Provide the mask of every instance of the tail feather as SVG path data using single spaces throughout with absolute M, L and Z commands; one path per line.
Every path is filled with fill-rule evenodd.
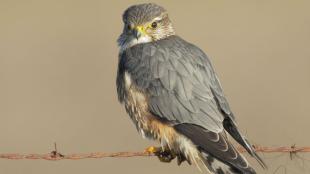
M 232 166 L 230 166 L 225 163 L 224 163 L 221 161 L 204 152 L 202 152 L 202 156 L 204 160 L 205 165 L 206 165 L 211 172 L 215 174 L 255 174 L 254 168 L 253 170 L 251 167 L 250 171 L 247 172 L 241 171 L 238 169 Z
M 252 168 L 246 160 L 234 147 L 227 139 L 223 133 L 218 133 L 212 132 L 206 129 L 196 125 L 190 124 L 180 124 L 175 126 L 175 128 L 178 132 L 182 134 L 192 141 L 193 144 L 195 144 L 200 152 L 204 162 L 208 169 L 215 174 L 256 174 L 255 170 Z
M 255 151 L 255 150 L 246 138 L 243 136 L 241 134 L 237 128 L 236 124 L 233 120 L 228 117 L 224 120 L 223 124 L 225 129 L 238 143 L 244 147 L 251 156 L 255 158 L 262 167 L 262 168 L 267 169 L 267 165 L 264 162 Z

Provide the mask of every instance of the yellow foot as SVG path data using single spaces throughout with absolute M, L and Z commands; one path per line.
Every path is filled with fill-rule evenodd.
M 143 151 L 151 154 L 155 154 L 159 152 L 160 150 L 160 148 L 158 147 L 151 146 L 147 148 Z

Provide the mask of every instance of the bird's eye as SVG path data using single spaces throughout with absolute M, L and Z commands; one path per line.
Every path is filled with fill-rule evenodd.
M 127 27 L 128 30 L 131 30 L 132 28 L 130 24 L 128 24 Z
M 156 28 L 157 26 L 157 22 L 153 22 L 151 25 L 152 28 Z

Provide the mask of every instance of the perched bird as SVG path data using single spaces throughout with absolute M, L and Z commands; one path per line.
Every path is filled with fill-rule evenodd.
M 184 161 L 199 166 L 204 165 L 210 173 L 219 174 L 252 174 L 257 173 L 231 143 L 226 135 L 228 133 L 254 157 L 265 168 L 264 163 L 247 140 L 239 131 L 233 114 L 223 93 L 220 83 L 208 57 L 201 49 L 177 36 L 166 11 L 162 6 L 151 3 L 130 6 L 123 14 L 124 29 L 118 40 L 120 48 L 118 70 L 116 83 L 119 101 L 124 105 L 127 112 L 142 136 L 159 141 L 162 147 L 149 147 L 146 151 L 156 154 L 162 162 L 169 162 L 176 157 L 179 165 Z

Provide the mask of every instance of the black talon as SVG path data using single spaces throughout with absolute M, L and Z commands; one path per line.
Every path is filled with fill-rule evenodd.
M 179 165 L 183 164 L 181 163 L 187 160 L 183 154 L 178 154 L 177 157 L 177 164 Z
M 154 153 L 157 157 L 158 157 L 161 162 L 165 162 L 167 163 L 172 161 L 176 156 L 174 153 L 169 150 L 160 150 Z

